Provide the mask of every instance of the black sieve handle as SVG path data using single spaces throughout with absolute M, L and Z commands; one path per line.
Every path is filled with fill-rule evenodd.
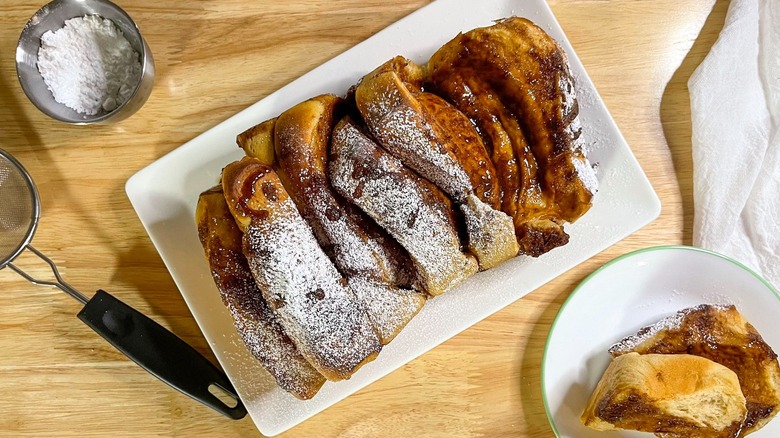
M 247 414 L 246 410 L 227 377 L 208 360 L 188 344 L 157 323 L 103 290 L 98 290 L 77 315 L 80 319 L 120 351 L 146 370 L 175 389 L 232 419 L 241 419 Z M 237 404 L 232 408 L 209 391 L 211 385 L 217 386 L 234 398 Z

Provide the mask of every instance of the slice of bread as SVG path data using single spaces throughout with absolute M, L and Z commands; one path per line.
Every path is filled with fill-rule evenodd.
M 564 230 L 564 223 L 572 223 L 589 210 L 598 184 L 596 175 L 585 155 L 586 148 L 574 83 L 565 52 L 556 41 L 541 28 L 525 18 L 513 17 L 497 21 L 494 25 L 461 33 L 436 51 L 427 64 L 425 89 L 434 91 L 450 102 L 474 123 L 493 162 L 502 195 L 502 211 L 513 217 L 521 253 L 536 257 L 569 242 L 569 236 Z
M 277 159 L 275 169 L 288 193 L 303 217 L 312 229 L 319 244 L 348 282 L 357 299 L 365 305 L 368 315 L 383 345 L 389 343 L 422 307 L 426 297 L 417 291 L 405 288 L 415 283 L 413 261 L 404 248 L 358 208 L 336 194 L 329 184 L 327 172 L 327 158 L 332 129 L 341 112 L 342 100 L 338 96 L 324 94 L 298 104 L 279 115 L 275 127 L 274 145 Z
M 223 302 L 231 313 L 237 331 L 249 351 L 274 378 L 279 386 L 300 399 L 311 399 L 327 380 L 303 356 L 286 333 L 279 319 L 271 309 L 254 281 L 247 261 L 242 251 L 242 233 L 236 224 L 223 195 L 222 187 L 218 186 L 203 193 L 199 196 L 196 212 L 196 218 L 199 236 L 209 263 L 212 275 Z
M 780 407 L 780 366 L 777 355 L 756 330 L 739 312 L 734 305 L 713 305 L 703 304 L 682 310 L 650 326 L 641 329 L 637 334 L 625 338 L 610 348 L 609 352 L 615 357 L 629 352 L 667 354 L 687 353 L 706 358 L 725 366 L 735 372 L 739 379 L 742 391 L 747 401 L 748 414 L 743 426 L 742 437 L 758 430 L 774 418 Z
M 430 295 L 439 295 L 459 284 L 477 271 L 478 267 L 476 259 L 462 252 L 451 202 L 438 188 L 403 165 L 400 160 L 383 150 L 356 125 L 350 117 L 345 117 L 334 127 L 328 164 L 331 184 L 338 193 L 356 205 L 400 243 L 409 253 L 417 268 L 422 289 Z
M 397 286 L 407 287 L 415 283 L 413 263 L 407 252 L 382 229 L 357 207 L 338 195 L 330 185 L 327 173 L 329 145 L 332 131 L 342 112 L 343 100 L 336 96 L 324 94 L 298 104 L 279 115 L 276 124 L 274 142 L 277 160 L 274 167 L 288 193 L 302 215 L 312 229 L 320 245 L 345 278 L 362 277 Z
M 655 433 L 660 436 L 713 437 L 738 437 L 747 412 L 745 401 L 736 374 L 727 368 L 710 360 L 696 356 L 684 354 L 667 355 L 630 353 L 613 359 L 597 386 L 581 418 L 586 426 L 599 430 L 629 429 Z
M 500 210 L 500 190 L 493 165 L 486 149 L 475 127 L 465 115 L 439 96 L 423 91 L 422 81 L 423 71 L 421 67 L 398 55 L 362 78 L 355 91 L 355 103 L 367 128 L 379 145 L 452 198 L 466 216 L 466 230 L 469 251 L 476 257 L 482 270 L 491 268 L 517 255 L 519 248 L 515 235 L 512 218 Z
M 301 353 L 314 368 L 328 379 L 334 381 L 347 379 L 363 365 L 375 359 L 381 350 L 381 344 L 362 303 L 357 300 L 344 279 L 320 247 L 311 230 L 299 213 L 275 172 L 255 158 L 246 157 L 225 167 L 222 174 L 223 189 L 229 209 L 243 235 L 243 251 L 258 287 L 290 338 Z

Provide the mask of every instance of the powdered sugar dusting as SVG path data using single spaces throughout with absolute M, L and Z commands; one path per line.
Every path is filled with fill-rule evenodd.
M 349 285 L 359 300 L 365 304 L 370 318 L 383 344 L 388 344 L 419 311 L 425 303 L 425 297 L 419 292 L 408 289 L 403 289 L 364 278 L 358 277 L 349 278 Z
M 485 270 L 493 267 L 508 259 L 517 255 L 519 248 L 515 234 L 513 220 L 509 215 L 495 210 L 483 202 L 475 195 L 471 194 L 467 197 L 466 202 L 459 207 L 464 215 L 468 237 L 468 249 L 477 257 L 481 269 Z
M 473 274 L 477 268 L 475 260 L 461 253 L 457 234 L 444 214 L 434 205 L 428 205 L 434 201 L 427 192 L 428 188 L 396 158 L 383 151 L 350 122 L 342 122 L 334 130 L 331 147 L 332 155 L 329 165 L 331 183 L 336 190 L 357 205 L 395 238 L 408 251 L 418 267 L 427 292 L 433 294 L 441 293 Z
M 409 260 L 400 247 L 386 235 L 369 236 L 364 227 L 368 225 L 367 220 L 358 217 L 362 212 L 344 205 L 337 200 L 327 187 L 323 186 L 306 194 L 306 203 L 310 211 L 310 216 L 324 232 L 331 246 L 337 268 L 346 276 L 362 276 L 397 285 L 408 285 L 413 282 L 412 275 L 404 265 L 404 259 Z M 376 229 L 372 234 L 381 234 Z
M 564 118 L 568 118 L 573 111 L 578 110 L 575 106 L 577 102 L 573 79 L 569 71 L 568 62 L 563 51 L 559 47 L 559 49 L 563 55 L 564 74 L 558 75 L 558 90 L 560 91 L 561 103 L 561 110 Z
M 575 172 L 584 189 L 588 191 L 592 197 L 598 190 L 598 180 L 595 170 L 590 164 L 586 156 L 586 146 L 579 114 L 579 108 L 574 80 L 565 53 L 555 41 L 556 50 L 560 53 L 563 60 L 560 73 L 556 75 L 558 80 L 557 87 L 559 102 L 560 114 L 551 114 L 550 117 L 558 117 L 568 123 L 563 123 L 562 131 L 563 137 L 570 142 L 567 153 L 571 154 L 570 159 Z
M 577 175 L 584 188 L 594 195 L 598 189 L 598 178 L 595 170 L 586 157 L 573 157 L 572 162 Z
M 642 328 L 634 335 L 626 337 L 609 348 L 610 354 L 621 354 L 633 350 L 639 345 L 644 343 L 652 339 L 657 335 L 662 332 L 679 328 L 681 325 L 685 315 L 683 311 L 665 318 L 652 325 Z
M 245 250 L 253 275 L 269 303 L 276 312 L 286 331 L 304 355 L 315 368 L 331 380 L 347 378 L 365 361 L 375 356 L 381 348 L 364 308 L 354 298 L 341 276 L 319 246 L 311 230 L 300 216 L 291 200 L 285 198 L 276 202 L 273 209 L 267 210 L 270 216 L 263 220 L 253 216 L 252 224 L 245 232 Z M 283 190 L 277 178 L 277 190 Z
M 368 115 L 364 115 L 368 128 L 383 147 L 400 159 L 405 164 L 419 173 L 449 195 L 457 202 L 464 202 L 467 195 L 473 191 L 469 177 L 445 146 L 437 143 L 430 124 L 426 122 L 421 114 L 409 105 L 403 104 L 386 113 L 381 119 L 376 120 Z
M 411 285 L 414 281 L 405 264 L 411 264 L 409 257 L 400 246 L 367 218 L 362 211 L 337 198 L 330 188 L 325 175 L 314 174 L 307 177 L 301 175 L 301 180 L 308 179 L 300 192 L 300 205 L 309 223 L 316 230 L 321 230 L 316 235 L 322 248 L 328 248 L 336 266 L 348 280 L 350 288 L 359 302 L 363 304 L 370 320 L 383 345 L 389 342 L 417 312 L 424 303 L 424 296 L 414 291 L 402 289 L 391 285 Z M 313 166 L 306 171 L 317 172 L 319 168 Z
M 571 150 L 573 153 L 571 160 L 576 173 L 583 187 L 593 195 L 597 192 L 599 184 L 595 169 L 590 163 L 586 155 L 587 144 L 586 145 L 578 110 L 574 105 L 577 101 L 573 86 L 571 84 L 571 77 L 568 81 L 569 87 L 564 89 L 562 100 L 562 104 L 564 116 L 571 114 L 571 111 L 577 110 L 577 113 L 570 123 L 563 128 L 564 135 L 572 140 Z
M 324 383 L 325 378 L 311 366 L 301 354 L 284 331 L 276 316 L 262 299 L 258 290 L 254 305 L 243 304 L 238 306 L 228 301 L 228 308 L 234 319 L 234 324 L 245 345 L 251 354 L 260 361 L 264 368 L 272 374 L 280 387 L 302 399 L 311 398 Z
M 234 325 L 244 344 L 249 351 L 274 378 L 280 387 L 302 399 L 312 398 L 326 379 L 309 364 L 286 334 L 276 316 L 265 301 L 252 276 L 246 259 L 242 252 L 242 234 L 229 211 L 221 190 L 210 190 L 201 195 L 199 199 L 198 230 L 215 283 L 222 299 L 233 317 Z

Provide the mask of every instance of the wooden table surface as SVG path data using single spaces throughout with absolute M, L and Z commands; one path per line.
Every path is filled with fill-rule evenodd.
M 67 281 L 90 296 L 97 287 L 106 289 L 165 326 L 213 359 L 212 353 L 124 193 L 124 182 L 141 168 L 294 79 L 425 4 L 428 0 L 298 0 L 283 2 L 268 0 L 128 0 L 119 2 L 137 22 L 155 56 L 157 73 L 154 91 L 140 112 L 120 124 L 109 126 L 71 126 L 47 119 L 26 99 L 15 76 L 14 53 L 20 30 L 42 2 L 25 0 L 0 1 L 0 147 L 14 154 L 30 171 L 41 192 L 43 215 L 33 244 L 56 260 Z M 712 46 L 723 24 L 728 2 L 709 0 L 690 1 L 572 0 L 550 2 L 552 9 L 663 203 L 658 220 L 400 369 L 283 435 L 333 437 L 435 436 L 553 437 L 544 411 L 540 383 L 540 366 L 546 335 L 560 305 L 582 279 L 606 261 L 635 249 L 662 244 L 690 244 L 692 217 L 692 170 L 687 79 Z M 119 354 L 75 317 L 81 305 L 56 289 L 31 285 L 8 269 L 0 271 L 0 436 L 259 436 L 250 419 L 231 421 L 168 388 Z M 47 271 L 26 256 L 18 262 L 41 274 Z

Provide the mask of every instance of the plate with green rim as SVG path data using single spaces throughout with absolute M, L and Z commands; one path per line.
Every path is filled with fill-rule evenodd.
M 556 436 L 562 438 L 649 437 L 653 434 L 633 431 L 602 432 L 586 428 L 580 421 L 580 416 L 610 360 L 609 347 L 640 329 L 682 309 L 702 304 L 733 304 L 776 352 L 780 347 L 780 295 L 770 283 L 742 263 L 712 251 L 686 246 L 662 246 L 638 250 L 619 257 L 607 263 L 583 280 L 563 304 L 553 323 L 546 343 L 542 364 L 542 391 L 546 413 Z M 757 438 L 780 436 L 780 420 L 774 420 L 752 435 Z

